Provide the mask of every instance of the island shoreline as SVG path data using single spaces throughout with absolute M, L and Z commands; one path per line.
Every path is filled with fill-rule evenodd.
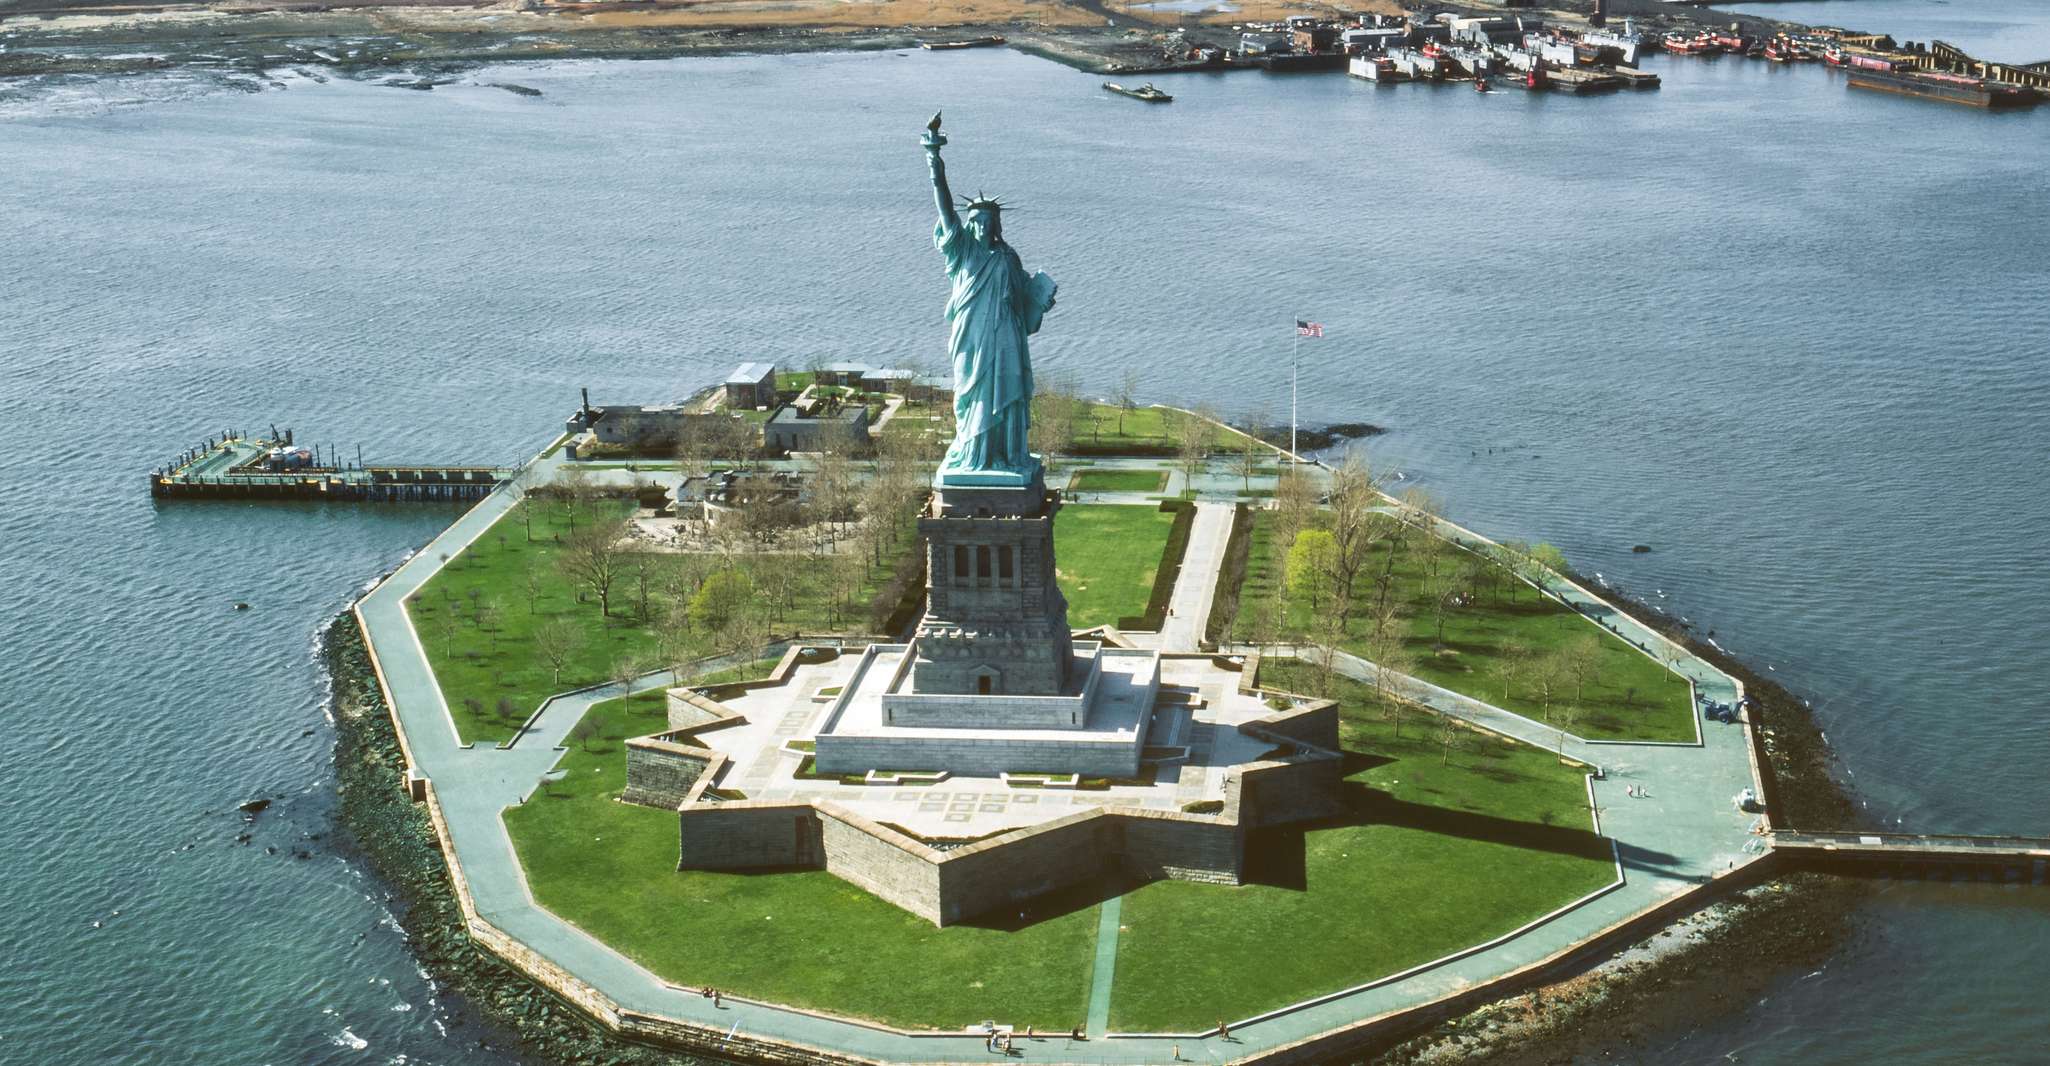
M 1865 880 L 1781 866 L 1762 879 L 1700 901 L 1651 932 L 1566 966 L 1562 973 L 1441 1020 L 1426 1020 L 1345 1051 L 1344 1060 L 1383 1063 L 1482 1061 L 1512 1054 L 1520 1061 L 1562 1062 L 1589 1051 L 1644 1048 L 1643 1041 L 1699 1024 L 1748 1001 L 1748 994 L 1830 954 L 1852 934 L 1851 906 L 1870 889 Z M 336 818 L 368 870 L 386 885 L 415 957 L 437 985 L 437 1000 L 457 1018 L 475 1018 L 485 1046 L 515 1053 L 525 1062 L 663 1064 L 723 1061 L 635 1042 L 604 1028 L 547 988 L 497 959 L 470 939 L 434 826 L 406 791 L 404 755 L 353 610 L 344 612 L 322 627 L 321 661 L 330 674 L 339 796 Z M 1849 828 L 1857 807 L 1830 769 L 1829 749 L 1804 702 L 1678 621 L 1600 581 L 1603 596 L 1744 682 L 1773 741 L 1765 751 L 1768 794 L 1802 824 Z M 1595 1022 L 1615 1040 L 1588 1036 Z

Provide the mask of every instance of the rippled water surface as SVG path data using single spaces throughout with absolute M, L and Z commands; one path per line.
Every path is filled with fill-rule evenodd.
M 6 654 L 0 697 L 16 730 L 0 815 L 9 919 L 0 925 L 0 1061 L 485 1062 L 469 1034 L 446 1031 L 370 884 L 329 845 L 330 734 L 310 642 L 320 621 L 450 518 L 436 507 L 152 506 L 142 473 L 210 432 L 278 423 L 378 460 L 505 461 L 544 442 L 586 384 L 599 402 L 675 398 L 744 359 L 928 361 L 939 348 L 943 294 L 916 131 L 944 105 L 957 184 L 1017 201 L 1006 235 L 1063 290 L 1036 351 L 1042 371 L 1102 391 L 1136 365 L 1148 399 L 1207 401 L 1233 413 L 1285 413 L 1292 318 L 1323 320 L 1330 337 L 1301 345 L 1305 418 L 1389 425 L 1374 455 L 1451 499 L 1453 514 L 1489 533 L 1557 541 L 1573 560 L 1681 613 L 1813 699 L 1861 794 L 1884 818 L 1938 831 L 2047 831 L 2050 560 L 2042 553 L 2050 415 L 2050 114 L 1997 115 L 1855 94 L 1821 68 L 1657 59 L 1664 91 L 1586 100 L 1368 85 L 1337 76 L 1158 78 L 1178 102 L 1150 108 L 1100 92 L 1094 78 L 1013 53 L 566 63 L 487 72 L 430 93 L 298 78 L 253 96 L 171 79 L 16 87 L 0 104 L 0 396 L 17 430 L 0 458 Z M 1884 893 L 1843 956 L 1739 1017 L 1672 1037 L 1672 1061 L 1937 1062 L 2037 1041 L 2050 896 L 1917 886 Z M 256 794 L 284 798 L 247 827 L 233 805 Z M 482 85 L 497 79 L 542 88 L 539 100 Z

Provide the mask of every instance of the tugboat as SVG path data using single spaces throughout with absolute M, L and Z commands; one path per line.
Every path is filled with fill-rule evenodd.
M 1764 46 L 1763 56 L 1767 61 L 1778 63 L 1788 63 L 1794 58 L 1793 52 L 1793 44 L 1782 35 L 1774 38 Z
M 1105 82 L 1102 87 L 1109 91 L 1151 103 L 1165 103 L 1172 102 L 1173 96 L 1158 89 L 1149 83 L 1136 87 L 1128 87 L 1112 82 Z
M 1474 82 L 1475 90 L 1479 93 L 1485 94 L 1489 92 L 1489 84 L 1488 79 L 1485 74 L 1475 75 Z

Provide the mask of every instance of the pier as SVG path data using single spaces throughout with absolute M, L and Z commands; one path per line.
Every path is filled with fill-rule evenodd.
M 1964 874 L 1976 879 L 2043 885 L 2050 876 L 2050 838 L 2028 837 L 1839 832 L 1821 833 L 1775 831 L 1770 838 L 1773 851 L 1790 860 L 1825 866 L 1855 866 L 1870 872 L 1922 879 L 1953 880 Z
M 295 446 L 289 429 L 280 435 L 274 429 L 271 436 L 259 437 L 230 432 L 186 452 L 171 464 L 150 473 L 150 495 L 159 499 L 311 500 L 349 502 L 435 502 L 468 501 L 482 498 L 513 475 L 511 468 L 414 464 L 365 465 L 360 461 L 346 465 L 330 454 L 324 462 L 318 449 Z

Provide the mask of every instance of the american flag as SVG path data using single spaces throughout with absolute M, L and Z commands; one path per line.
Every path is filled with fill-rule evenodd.
M 1324 335 L 1324 326 L 1320 323 L 1310 322 L 1302 320 L 1296 320 L 1296 336 L 1322 338 Z

